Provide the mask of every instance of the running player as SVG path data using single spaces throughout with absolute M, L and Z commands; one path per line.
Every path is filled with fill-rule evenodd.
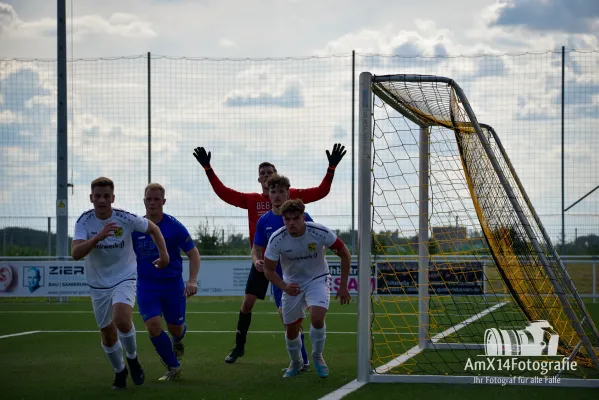
M 125 389 L 126 380 L 129 373 L 124 363 L 122 349 L 125 349 L 132 379 L 137 386 L 143 384 L 145 379 L 144 372 L 137 358 L 136 331 L 132 321 L 132 310 L 135 303 L 137 268 L 135 255 L 132 244 L 131 233 L 135 231 L 149 234 L 158 249 L 159 258 L 152 261 L 154 268 L 165 268 L 169 263 L 169 257 L 164 239 L 158 227 L 146 219 L 119 209 L 113 209 L 112 204 L 115 198 L 113 181 L 103 176 L 92 181 L 90 199 L 94 208 L 82 214 L 76 222 L 71 250 L 73 259 L 78 260 L 85 257 L 86 274 L 96 321 L 101 332 L 102 346 L 115 372 L 113 389 Z

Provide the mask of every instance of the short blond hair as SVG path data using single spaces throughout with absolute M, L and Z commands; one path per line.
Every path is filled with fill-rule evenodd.
M 149 183 L 146 187 L 144 191 L 144 196 L 148 194 L 146 193 L 150 190 L 160 190 L 164 199 L 165 195 L 165 189 L 161 184 L 157 183 Z
M 305 206 L 302 200 L 300 199 L 292 199 L 285 201 L 281 207 L 281 214 L 283 215 L 287 213 L 292 213 L 299 212 L 297 213 L 303 214 L 305 210 Z
M 266 182 L 266 184 L 269 190 L 274 189 L 278 187 L 284 188 L 289 191 L 290 185 L 291 187 L 290 182 L 288 178 L 284 176 L 274 174 L 276 175 L 271 176 Z
M 114 184 L 112 180 L 106 177 L 98 177 L 91 182 L 91 189 L 92 193 L 95 187 L 110 187 L 114 192 Z

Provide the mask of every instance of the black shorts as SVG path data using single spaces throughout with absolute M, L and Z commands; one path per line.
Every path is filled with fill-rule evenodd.
M 265 277 L 264 273 L 257 270 L 253 264 L 252 264 L 251 268 L 246 285 L 245 294 L 249 294 L 253 295 L 262 300 L 264 300 L 268 289 L 269 284 L 269 280 Z

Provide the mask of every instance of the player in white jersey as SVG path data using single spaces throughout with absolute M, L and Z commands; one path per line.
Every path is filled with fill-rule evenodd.
M 323 378 L 327 377 L 329 372 L 322 355 L 326 337 L 325 319 L 330 300 L 330 274 L 325 255 L 326 248 L 333 250 L 341 259 L 341 281 L 337 295 L 342 305 L 350 303 L 348 283 L 351 255 L 345 244 L 328 228 L 320 224 L 305 221 L 305 206 L 301 200 L 293 199 L 285 202 L 281 208 L 283 219 L 285 226 L 273 233 L 269 240 L 264 257 L 264 273 L 271 283 L 284 291 L 282 299 L 282 316 L 286 329 L 286 346 L 291 359 L 290 365 L 283 376 L 284 378 L 296 376 L 302 368 L 301 345 L 299 334 L 302 321 L 305 316 L 305 310 L 310 306 L 310 317 L 311 321 L 310 334 L 313 364 L 318 375 Z M 283 275 L 282 279 L 276 272 L 277 263 L 280 259 Z
M 155 268 L 162 268 L 168 265 L 169 257 L 164 239 L 159 228 L 151 221 L 119 209 L 113 209 L 114 195 L 114 184 L 109 178 L 101 177 L 91 182 L 90 202 L 94 204 L 94 209 L 83 213 L 76 223 L 71 251 L 73 259 L 78 260 L 85 257 L 86 273 L 96 320 L 101 332 L 102 346 L 115 372 L 113 389 L 121 389 L 126 387 L 126 380 L 129 373 L 124 363 L 122 352 L 124 346 L 133 382 L 137 385 L 143 384 L 145 378 L 143 370 L 137 358 L 135 330 L 132 320 L 132 309 L 135 303 L 137 269 L 136 256 L 132 246 L 131 231 L 149 232 L 159 250 L 160 258 L 154 261 Z

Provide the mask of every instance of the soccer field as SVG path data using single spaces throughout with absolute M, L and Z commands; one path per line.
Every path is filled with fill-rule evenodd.
M 25 398 L 84 398 L 97 399 L 118 397 L 196 399 L 319 399 L 356 378 L 356 303 L 343 307 L 333 302 L 327 321 L 328 334 L 324 355 L 330 369 L 330 377 L 324 380 L 317 377 L 313 370 L 290 380 L 281 379 L 281 369 L 288 364 L 282 327 L 273 303 L 259 302 L 255 308 L 245 356 L 232 365 L 224 364 L 224 358 L 233 346 L 240 299 L 218 299 L 194 298 L 188 305 L 186 351 L 183 363 L 184 373 L 179 381 L 157 382 L 164 369 L 145 332 L 143 323 L 136 313 L 135 320 L 140 360 L 146 371 L 146 384 L 137 388 L 128 380 L 128 390 L 115 392 L 110 389 L 113 373 L 100 346 L 100 339 L 89 300 L 72 301 L 64 304 L 39 302 L 17 303 L 5 301 L 0 302 L 0 389 L 2 399 Z M 350 399 L 511 399 L 596 399 L 598 389 L 464 385 L 397 384 L 368 384 L 345 398 Z M 599 320 L 599 304 L 586 303 L 595 321 Z M 307 350 L 311 351 L 307 334 Z

